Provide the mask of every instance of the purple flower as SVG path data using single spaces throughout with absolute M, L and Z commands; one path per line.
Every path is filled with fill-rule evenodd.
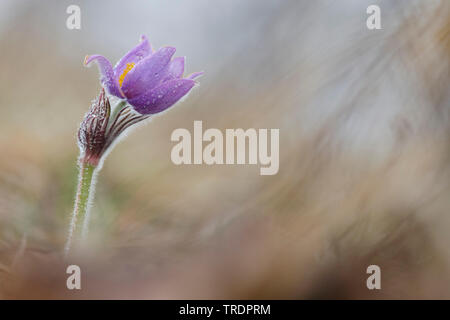
M 158 113 L 172 106 L 190 91 L 194 87 L 195 83 L 194 79 L 204 73 L 202 72 L 195 72 L 183 79 L 185 57 L 180 57 L 172 58 L 176 50 L 174 47 L 163 47 L 156 51 L 153 51 L 147 38 L 142 36 L 141 41 L 138 45 L 121 58 L 113 68 L 109 60 L 100 55 L 96 55 L 86 56 L 84 64 L 87 65 L 92 61 L 96 61 L 99 67 L 102 84 L 108 92 L 110 94 L 127 101 L 135 110 L 141 114 L 153 114 Z

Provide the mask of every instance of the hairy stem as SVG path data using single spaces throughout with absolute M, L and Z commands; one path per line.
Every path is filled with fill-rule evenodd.
M 65 257 L 67 257 L 73 244 L 77 238 L 77 236 L 80 225 L 79 221 L 83 221 L 83 229 L 82 236 L 87 232 L 89 215 L 90 203 L 94 195 L 95 189 L 95 183 L 96 167 L 81 159 L 79 166 L 79 178 L 76 197 L 75 198 L 74 208 L 69 228 L 69 231 L 64 250 Z

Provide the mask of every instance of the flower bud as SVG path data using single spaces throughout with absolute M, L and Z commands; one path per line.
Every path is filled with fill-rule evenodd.
M 81 154 L 80 160 L 91 165 L 97 166 L 107 146 L 107 138 L 106 133 L 109 121 L 111 109 L 108 97 L 107 97 L 103 88 L 102 89 L 97 99 L 93 104 L 81 123 L 78 133 L 78 143 Z

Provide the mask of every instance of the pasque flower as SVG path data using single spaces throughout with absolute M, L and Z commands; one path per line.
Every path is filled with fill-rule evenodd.
M 99 55 L 86 56 L 85 61 L 85 65 L 89 65 L 93 61 L 97 62 L 101 75 L 101 81 L 108 93 L 121 99 L 125 99 L 136 111 L 142 114 L 154 114 L 163 111 L 173 105 L 189 92 L 195 84 L 194 79 L 202 74 L 202 72 L 193 73 L 185 78 L 183 78 L 185 58 L 181 57 L 172 58 L 176 50 L 174 47 L 163 47 L 154 52 L 147 38 L 143 35 L 139 44 L 120 59 L 113 68 L 110 61 L 103 56 Z
M 84 64 L 88 65 L 94 61 L 98 64 L 101 76 L 102 89 L 83 119 L 78 132 L 78 144 L 80 151 L 79 162 L 79 180 L 69 232 L 64 252 L 67 257 L 78 227 L 80 218 L 82 218 L 81 238 L 85 238 L 88 229 L 90 205 L 94 198 L 96 176 L 101 168 L 102 162 L 118 138 L 126 130 L 148 118 L 153 114 L 161 112 L 174 105 L 190 91 L 197 82 L 193 80 L 204 73 L 197 72 L 183 78 L 185 58 L 181 57 L 172 58 L 176 49 L 172 47 L 164 47 L 154 52 L 147 38 L 143 35 L 139 44 L 120 59 L 114 68 L 108 59 L 100 55 L 86 56 Z

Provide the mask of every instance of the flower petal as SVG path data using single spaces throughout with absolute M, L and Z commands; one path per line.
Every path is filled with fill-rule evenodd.
M 185 61 L 185 57 L 175 57 L 170 63 L 167 76 L 166 77 L 162 82 L 173 79 L 181 78 L 184 72 Z
M 187 79 L 174 79 L 165 82 L 153 89 L 135 98 L 127 100 L 134 107 L 136 111 L 142 114 L 153 114 L 158 113 L 172 106 L 190 91 L 195 84 L 195 81 Z
M 146 36 L 142 34 L 141 41 L 136 47 L 131 50 L 120 59 L 117 63 L 114 68 L 114 72 L 117 79 L 122 74 L 127 65 L 132 63 L 135 64 L 152 53 L 152 49 L 150 44 Z
M 163 47 L 151 55 L 138 62 L 136 66 L 128 72 L 122 83 L 122 90 L 126 97 L 130 98 L 134 98 L 155 87 L 165 78 L 168 71 L 169 63 L 176 49 L 172 47 Z
M 203 75 L 205 73 L 203 72 L 195 72 L 186 77 L 186 79 L 190 79 L 192 80 L 198 77 Z
M 96 61 L 100 71 L 101 79 L 100 79 L 102 84 L 107 90 L 111 94 L 120 98 L 124 97 L 121 92 L 117 79 L 114 74 L 114 72 L 110 61 L 103 56 L 99 55 L 93 55 L 89 56 L 86 56 L 84 63 L 87 67 L 92 61 Z

